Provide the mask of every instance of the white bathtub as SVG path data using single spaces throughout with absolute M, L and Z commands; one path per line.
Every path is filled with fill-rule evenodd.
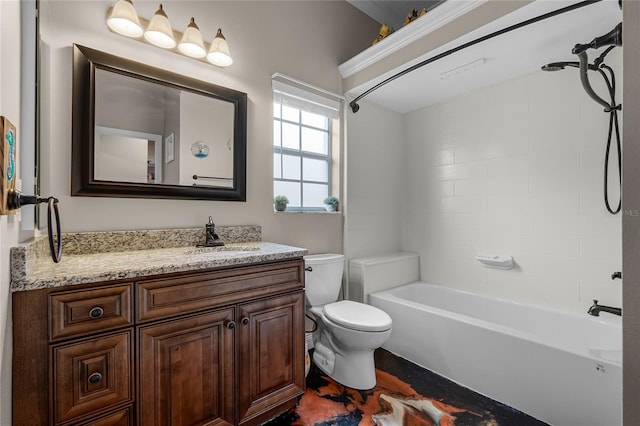
M 574 314 L 498 299 L 421 282 L 415 282 L 392 289 L 369 294 L 369 303 L 382 309 L 393 318 L 393 332 L 384 348 L 459 383 L 555 426 L 617 426 L 621 424 L 622 344 L 621 319 L 603 312 L 599 318 L 586 314 Z

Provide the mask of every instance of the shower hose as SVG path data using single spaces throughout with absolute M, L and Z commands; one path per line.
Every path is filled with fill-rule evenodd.
M 603 63 L 605 56 L 616 46 L 610 46 L 594 61 L 593 65 L 588 65 L 588 60 L 587 53 L 584 51 L 578 54 L 580 65 L 580 76 L 583 87 L 590 97 L 605 108 L 605 112 L 610 116 L 604 163 L 604 182 L 603 193 L 605 205 L 607 209 L 611 214 L 615 214 L 619 213 L 621 209 L 622 175 L 622 159 L 618 112 L 622 108 L 621 104 L 616 104 L 615 97 L 615 91 L 616 87 L 614 71 L 607 65 Z M 609 173 L 609 163 L 612 140 L 615 130 L 618 172 L 618 181 L 620 189 L 620 195 L 616 209 L 612 208 L 609 199 L 608 181 Z M 601 75 L 606 85 L 610 100 L 609 103 L 596 94 L 590 85 L 587 74 L 588 70 L 595 70 Z
M 616 105 L 615 98 L 615 78 L 613 70 L 608 66 L 603 63 L 597 70 L 601 74 L 607 85 L 611 100 L 611 107 L 609 113 L 610 117 L 604 164 L 604 199 L 607 210 L 612 214 L 617 214 L 621 209 L 622 173 L 622 165 L 621 146 L 618 116 L 618 112 L 621 108 L 621 105 Z M 615 128 L 615 132 L 618 170 L 618 178 L 620 190 L 620 194 L 617 207 L 613 210 L 610 204 L 608 194 L 608 174 L 610 153 L 613 131 Z M 607 76 L 604 70 L 608 72 L 610 76 Z

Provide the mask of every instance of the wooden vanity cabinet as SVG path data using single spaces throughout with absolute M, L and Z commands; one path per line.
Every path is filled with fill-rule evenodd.
M 240 322 L 238 329 L 238 376 L 239 380 L 238 409 L 238 424 L 243 425 L 257 424 L 277 414 L 279 404 L 287 400 L 289 406 L 293 406 L 297 398 L 304 390 L 304 296 L 301 291 L 291 294 L 273 297 L 239 305 L 238 311 Z
M 13 425 L 85 425 L 116 426 L 133 425 L 134 381 L 134 334 L 132 290 L 132 282 L 118 282 L 112 285 L 68 287 L 35 290 L 13 293 L 12 298 L 13 328 L 12 409 Z
M 14 293 L 13 425 L 108 426 L 257 425 L 295 405 L 304 388 L 304 272 L 302 259 L 298 259 L 141 279 L 131 282 L 100 283 L 93 285 L 63 287 Z M 47 316 L 33 316 L 34 310 L 48 312 Z

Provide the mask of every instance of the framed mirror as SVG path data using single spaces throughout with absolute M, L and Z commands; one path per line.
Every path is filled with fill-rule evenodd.
M 72 196 L 87 196 L 192 199 L 246 201 L 246 145 L 247 97 L 245 93 L 187 77 L 114 56 L 75 44 L 73 54 L 72 161 Z

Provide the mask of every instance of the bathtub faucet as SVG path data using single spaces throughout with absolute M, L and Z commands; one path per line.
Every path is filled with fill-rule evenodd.
M 622 309 L 608 306 L 600 305 L 598 304 L 598 300 L 593 299 L 595 300 L 594 301 L 593 305 L 589 308 L 588 313 L 589 314 L 593 316 L 599 316 L 600 312 L 606 312 L 620 316 L 622 315 Z

